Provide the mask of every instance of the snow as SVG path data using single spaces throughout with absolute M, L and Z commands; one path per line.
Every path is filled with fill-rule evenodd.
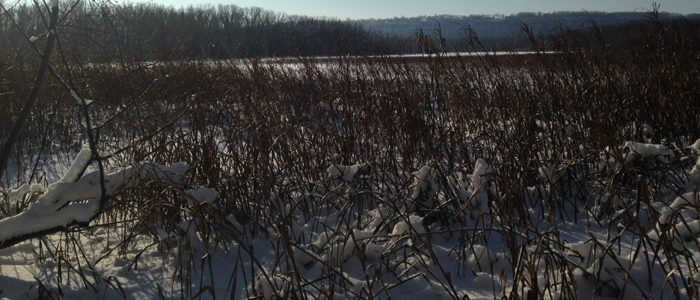
M 411 198 L 423 207 L 432 208 L 434 205 L 436 186 L 432 173 L 434 171 L 428 166 L 424 166 L 417 172 L 413 173 L 414 178 L 414 189 Z
M 335 164 L 328 167 L 327 171 L 329 178 L 334 179 L 342 179 L 346 181 L 351 182 L 362 168 L 366 168 L 368 166 L 365 164 L 358 164 L 349 166 L 343 165 L 335 165 Z
M 72 97 L 74 98 L 79 105 L 83 105 L 83 100 L 78 96 L 76 92 L 71 90 L 70 92 Z
M 696 164 L 693 168 L 689 173 L 688 177 L 689 181 L 690 182 L 694 184 L 700 184 L 700 157 L 699 157 L 696 162 Z
M 392 230 L 391 235 L 395 238 L 399 237 L 407 233 L 423 234 L 427 232 L 421 224 L 422 219 L 418 216 L 414 215 L 411 215 L 408 221 L 403 221 L 396 224 Z
M 44 192 L 46 191 L 44 187 L 40 184 L 25 184 L 16 189 L 11 189 L 8 191 L 9 199 L 10 201 L 14 201 L 19 200 L 23 197 L 28 193 L 33 192 Z
M 202 187 L 197 189 L 186 190 L 185 193 L 191 197 L 188 201 L 191 205 L 192 200 L 209 203 L 213 203 L 218 195 L 218 191 L 213 188 L 208 188 Z
M 87 99 L 81 98 L 75 91 L 71 90 L 70 92 L 72 97 L 74 98 L 79 105 L 89 105 L 94 101 Z
M 695 141 L 689 148 L 693 150 L 696 154 L 700 154 L 700 139 L 699 139 Z
M 631 162 L 635 161 L 641 157 L 647 158 L 652 157 L 658 159 L 662 161 L 668 161 L 676 156 L 671 149 L 664 145 L 656 144 L 651 144 L 632 142 L 625 142 L 625 147 L 631 151 L 626 155 L 625 159 L 627 162 Z
M 643 132 L 642 132 L 644 137 L 647 142 L 650 142 L 654 135 L 654 131 L 652 127 L 650 125 L 646 124 L 644 124 L 643 127 Z
M 662 224 L 668 223 L 671 216 L 678 213 L 681 208 L 688 207 L 692 209 L 696 209 L 700 208 L 700 200 L 698 196 L 697 192 L 688 192 L 676 198 L 672 203 L 672 204 L 662 210 L 661 215 L 658 221 Z M 700 233 L 700 231 L 697 232 Z
M 89 221 L 99 209 L 99 200 L 94 199 L 86 203 L 73 204 L 58 211 L 46 211 L 41 204 L 33 204 L 28 210 L 10 218 L 5 218 L 0 221 L 0 227 L 4 229 L 0 233 L 0 240 L 6 240 L 15 237 L 35 232 L 38 232 L 60 226 L 67 226 L 73 222 L 83 223 Z
M 480 158 L 475 162 L 474 172 L 468 176 L 472 182 L 472 188 L 476 190 L 484 184 L 486 180 L 486 176 L 494 170 L 490 166 L 484 159 Z
M 53 211 L 61 207 L 70 202 L 78 201 L 88 199 L 96 199 L 102 197 L 102 192 L 98 172 L 94 172 L 84 176 L 75 182 L 65 182 L 65 177 L 60 181 L 49 185 L 46 192 L 38 198 L 38 203 L 33 204 L 29 209 L 40 212 L 46 212 Z M 133 187 L 152 176 L 159 178 L 170 180 L 175 183 L 180 182 L 188 168 L 185 164 L 180 163 L 169 166 L 158 164 L 147 163 L 134 167 L 126 168 L 116 172 L 104 175 L 106 194 L 111 195 L 118 189 Z M 75 170 L 72 166 L 67 175 L 72 175 Z
M 28 188 L 24 186 L 10 193 L 12 199 L 18 199 L 28 192 L 35 191 L 44 191 L 37 201 L 31 204 L 27 210 L 14 216 L 0 219 L 0 242 L 16 237 L 57 227 L 66 227 L 73 223 L 85 223 L 90 221 L 99 211 L 102 198 L 102 188 L 100 184 L 99 172 L 94 172 L 78 178 L 80 173 L 84 170 L 91 161 L 92 153 L 88 148 L 83 148 L 77 156 L 62 179 L 50 185 L 44 190 L 43 186 L 33 185 Z M 105 191 L 106 196 L 114 194 L 117 190 L 136 186 L 151 176 L 178 184 L 183 178 L 188 169 L 185 164 L 179 163 L 168 166 L 157 164 L 142 164 L 136 167 L 126 168 L 116 172 L 104 175 Z M 70 203 L 88 199 L 87 203 Z M 210 196 L 211 192 L 204 195 Z
M 296 205 L 269 208 L 265 217 L 281 216 L 290 224 L 263 229 L 238 213 L 221 214 L 219 221 L 232 230 L 214 241 L 208 240 L 202 219 L 194 218 L 196 209 L 215 209 L 223 192 L 215 187 L 191 185 L 186 163 L 170 164 L 144 163 L 103 174 L 107 196 L 125 189 L 136 188 L 155 179 L 171 189 L 186 207 L 174 230 L 156 226 L 133 238 L 131 248 L 115 244 L 124 229 L 91 228 L 75 236 L 83 254 L 50 257 L 41 247 L 67 244 L 68 234 L 58 234 L 0 249 L 0 296 L 12 299 L 33 299 L 39 297 L 38 281 L 50 288 L 60 287 L 65 299 L 155 299 L 162 293 L 165 298 L 220 298 L 243 298 L 274 299 L 303 295 L 310 297 L 401 299 L 491 299 L 512 294 L 516 273 L 529 281 L 516 285 L 520 295 L 567 283 L 576 287 L 574 296 L 551 288 L 545 299 L 576 298 L 667 299 L 677 293 L 682 300 L 693 297 L 691 287 L 700 281 L 700 274 L 686 271 L 695 267 L 691 261 L 700 259 L 700 247 L 696 242 L 700 233 L 700 200 L 696 191 L 700 178 L 700 159 L 676 176 L 678 191 L 655 191 L 648 207 L 640 190 L 625 193 L 607 190 L 608 182 L 593 187 L 588 193 L 614 200 L 611 217 L 595 214 L 607 208 L 601 204 L 592 205 L 591 211 L 567 211 L 581 220 L 599 218 L 593 221 L 542 221 L 549 213 L 538 213 L 547 207 L 534 207 L 521 217 L 539 219 L 520 233 L 495 217 L 493 201 L 501 201 L 494 186 L 501 173 L 497 163 L 478 158 L 461 173 L 447 175 L 441 165 L 429 164 L 407 172 L 402 179 L 363 186 L 375 176 L 390 176 L 366 163 L 324 165 L 319 172 L 324 181 L 288 194 Z M 8 202 L 36 199 L 24 212 L 0 220 L 0 240 L 56 226 L 90 221 L 99 209 L 102 192 L 98 172 L 81 173 L 91 164 L 92 152 L 84 147 L 65 170 L 62 177 L 46 187 L 38 184 L 20 186 L 7 192 Z M 567 165 L 555 164 L 532 169 L 537 185 L 522 187 L 529 197 L 542 201 L 571 189 L 566 180 Z M 644 160 L 656 167 L 669 165 L 679 155 L 666 145 L 628 142 L 617 149 L 629 149 L 624 159 L 631 164 Z M 665 238 L 669 253 L 684 253 L 690 260 L 676 262 L 655 255 Z M 453 202 L 455 214 L 443 222 L 429 222 L 433 212 Z M 299 184 L 294 178 L 282 177 L 280 187 L 273 188 L 272 195 Z M 639 229 L 624 222 L 625 217 L 640 219 Z M 621 167 L 610 163 L 602 154 L 599 164 L 608 168 Z M 619 232 L 608 231 L 607 223 L 619 222 Z M 454 193 L 453 200 L 445 193 L 444 181 Z M 307 200 L 317 201 L 310 210 L 301 204 Z M 96 274 L 81 280 L 77 266 L 85 273 Z M 626 208 L 644 205 L 628 215 Z M 515 242 L 505 240 L 511 232 Z M 257 229 L 265 233 L 250 235 Z M 375 198 L 360 197 L 371 193 Z
M 91 161 L 92 157 L 92 151 L 87 147 L 83 147 L 76 157 L 73 161 L 70 167 L 63 177 L 61 178 L 60 182 L 64 182 L 69 183 L 74 182 L 79 179 L 80 176 L 87 166 Z

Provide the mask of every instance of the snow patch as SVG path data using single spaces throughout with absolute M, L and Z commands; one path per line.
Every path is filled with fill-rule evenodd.
M 642 157 L 647 158 L 654 157 L 658 160 L 662 162 L 667 162 L 671 159 L 675 157 L 674 153 L 671 149 L 664 145 L 658 144 L 651 144 L 632 142 L 630 141 L 625 143 L 625 147 L 631 151 L 625 155 L 625 160 L 628 162 L 633 162 Z
M 349 166 L 343 165 L 338 165 L 334 164 L 327 168 L 328 177 L 335 180 L 342 179 L 348 182 L 352 182 L 357 174 L 363 169 L 367 168 L 367 164 L 363 163 L 364 164 L 357 164 Z
M 185 193 L 195 200 L 201 203 L 203 202 L 212 203 L 218 196 L 218 191 L 214 188 L 208 188 L 202 187 L 198 189 L 194 189 L 186 190 Z M 188 204 L 192 205 L 192 199 L 188 199 Z

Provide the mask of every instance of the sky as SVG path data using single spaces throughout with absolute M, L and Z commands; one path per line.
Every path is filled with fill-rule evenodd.
M 348 19 L 387 18 L 406 16 L 407 17 L 423 15 L 448 14 L 460 15 L 501 13 L 507 15 L 520 12 L 589 11 L 643 11 L 650 10 L 655 2 L 661 4 L 661 11 L 680 13 L 700 13 L 700 0 L 671 0 L 667 1 L 657 0 L 589 0 L 585 1 L 575 0 L 426 0 L 202 0 L 198 1 L 178 0 L 150 0 L 154 3 L 177 6 L 203 4 L 232 4 L 244 7 L 255 6 L 282 13 L 312 16 L 323 16 Z M 146 0 L 130 0 L 134 3 Z

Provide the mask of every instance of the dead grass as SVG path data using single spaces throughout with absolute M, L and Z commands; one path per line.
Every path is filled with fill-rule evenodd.
M 689 228 L 691 207 L 680 207 L 664 225 L 657 221 L 663 207 L 687 191 L 687 173 L 698 155 L 687 149 L 699 133 L 700 59 L 696 49 L 658 46 L 669 38 L 652 32 L 634 51 L 617 50 L 594 44 L 572 43 L 555 53 L 540 51 L 525 55 L 434 56 L 430 58 L 380 57 L 344 57 L 326 61 L 304 58 L 281 64 L 263 60 L 174 62 L 122 65 L 97 64 L 61 71 L 80 79 L 80 94 L 95 101 L 90 108 L 98 127 L 100 147 L 116 153 L 110 167 L 131 166 L 143 161 L 164 163 L 185 162 L 191 167 L 187 185 L 166 187 L 153 183 L 123 192 L 110 201 L 107 213 L 91 229 L 65 233 L 56 245 L 43 240 L 39 259 L 54 256 L 66 276 L 79 276 L 88 288 L 91 274 L 77 236 L 91 234 L 92 229 L 114 231 L 114 240 L 105 243 L 106 253 L 125 257 L 143 240 L 164 231 L 173 242 L 154 241 L 149 247 L 191 249 L 187 226 L 192 226 L 210 254 L 234 241 L 242 245 L 260 236 L 279 235 L 276 268 L 262 268 L 253 255 L 252 269 L 243 280 L 250 286 L 277 283 L 280 296 L 330 298 L 339 291 L 352 298 L 388 298 L 392 289 L 422 278 L 438 284 L 455 300 L 465 296 L 452 285 L 452 277 L 472 275 L 467 262 L 483 246 L 501 241 L 503 248 L 490 250 L 510 267 L 493 286 L 494 297 L 521 298 L 577 298 L 577 282 L 589 282 L 596 294 L 617 297 L 632 289 L 648 294 L 648 282 L 627 281 L 621 286 L 588 257 L 592 252 L 599 261 L 610 259 L 620 266 L 614 272 L 629 272 L 615 245 L 618 231 L 635 231 L 639 239 L 633 263 L 660 266 L 668 277 L 667 287 L 680 299 L 679 289 L 695 290 L 697 237 L 679 237 L 681 228 Z M 68 93 L 50 79 L 16 153 L 16 173 L 5 175 L 17 184 L 42 180 L 33 170 L 43 154 L 69 151 L 85 141 L 78 108 Z M 0 98 L 4 107 L 0 128 L 8 128 L 30 81 L 23 66 L 2 66 L 0 70 Z M 563 222 L 598 225 L 608 231 L 609 241 L 590 240 L 587 253 L 565 241 L 556 227 Z M 626 160 L 627 140 L 668 145 L 676 157 Z M 363 264 L 366 289 L 355 290 L 342 273 L 349 256 Z M 208 256 L 182 250 L 180 273 L 207 270 Z M 198 203 L 182 191 L 202 186 L 214 188 L 220 193 L 214 203 Z M 446 263 L 432 242 L 438 238 L 455 240 L 456 261 Z M 329 178 L 328 167 L 366 164 L 351 178 Z M 212 291 L 214 287 L 191 288 L 191 275 L 180 277 L 183 299 Z M 316 245 L 293 225 L 305 223 L 326 235 L 327 242 Z M 299 269 L 319 264 L 321 279 L 311 281 L 300 275 Z M 483 179 L 470 177 L 479 158 L 492 167 Z M 27 205 L 0 201 L 3 216 L 13 215 Z M 401 222 L 409 223 L 407 232 L 392 237 L 392 229 Z M 585 37 L 562 31 L 552 42 Z M 396 281 L 387 282 L 371 269 L 394 273 Z M 697 28 L 687 32 L 686 42 L 698 42 Z M 376 258 L 366 256 L 379 243 L 385 248 Z M 339 222 L 328 225 L 318 217 L 336 215 Z M 240 246 L 237 265 L 243 265 L 241 250 L 251 255 L 254 249 Z M 413 174 L 427 165 L 430 175 L 422 179 Z M 479 265 L 479 270 L 491 270 L 497 262 L 487 255 L 489 265 Z M 262 298 L 261 289 L 250 288 L 249 298 Z M 644 136 L 643 124 L 653 127 L 654 135 Z M 42 288 L 49 297 L 61 291 Z M 136 269 L 139 255 L 128 257 Z M 419 229 L 411 216 L 420 216 Z M 119 291 L 118 283 L 103 278 Z

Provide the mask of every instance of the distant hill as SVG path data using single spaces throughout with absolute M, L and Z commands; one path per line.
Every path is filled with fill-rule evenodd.
M 443 15 L 408 17 L 397 17 L 389 19 L 367 19 L 354 21 L 368 29 L 382 33 L 395 35 L 402 38 L 409 38 L 421 32 L 426 35 L 438 36 L 438 30 L 443 38 L 452 43 L 455 48 L 458 42 L 468 36 L 465 29 L 470 28 L 474 31 L 485 46 L 489 47 L 496 43 L 500 44 L 501 48 L 523 48 L 528 46 L 528 42 L 525 38 L 518 39 L 516 38 L 524 23 L 537 34 L 548 35 L 561 26 L 567 28 L 575 30 L 590 27 L 594 22 L 600 27 L 604 27 L 646 20 L 648 16 L 648 12 L 575 12 L 534 13 L 530 12 L 507 15 L 500 14 L 490 15 L 471 15 L 467 16 L 451 15 Z M 690 19 L 700 19 L 700 14 L 694 14 L 684 15 L 668 13 L 660 13 L 661 19 L 672 19 L 682 17 Z

